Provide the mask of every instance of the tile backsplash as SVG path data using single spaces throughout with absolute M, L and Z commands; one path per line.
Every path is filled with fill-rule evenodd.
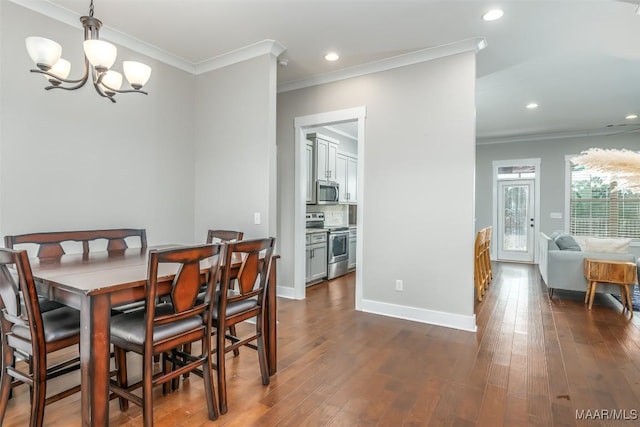
M 309 212 L 324 212 L 325 216 L 325 226 L 347 226 L 349 223 L 349 212 L 348 205 L 308 205 L 306 211 Z

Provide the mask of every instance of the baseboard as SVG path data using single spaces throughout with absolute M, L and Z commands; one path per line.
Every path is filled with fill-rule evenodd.
M 296 299 L 295 296 L 295 289 L 291 287 L 277 286 L 276 289 L 276 295 L 279 297 L 290 299 Z
M 377 314 L 413 321 L 456 329 L 475 333 L 477 329 L 475 315 L 470 316 L 431 310 L 367 300 L 362 300 L 362 311 L 370 313 Z

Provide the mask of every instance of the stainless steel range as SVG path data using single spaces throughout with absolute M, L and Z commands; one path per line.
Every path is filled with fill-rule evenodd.
M 324 223 L 325 220 L 323 212 L 310 212 L 306 214 L 306 228 L 320 228 L 328 230 L 328 248 L 327 271 L 327 278 L 332 279 L 343 275 L 348 272 L 349 245 L 349 229 L 345 226 L 325 226 Z
M 329 229 L 328 238 L 328 279 L 336 278 L 345 274 L 348 272 L 349 244 L 349 231 L 348 227 L 326 227 Z

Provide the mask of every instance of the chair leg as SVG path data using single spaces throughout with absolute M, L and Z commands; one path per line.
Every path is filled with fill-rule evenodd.
M 162 384 L 163 391 L 163 395 L 167 395 L 173 390 L 177 390 L 179 386 L 179 376 L 169 381 L 167 381 Z M 163 374 L 166 374 L 176 369 L 176 365 L 175 362 L 170 362 L 168 359 L 167 354 L 162 354 L 163 363 L 162 370 Z M 177 357 L 177 353 L 175 349 L 172 352 L 172 356 L 174 359 Z
M 229 328 L 229 331 L 230 335 L 235 336 L 237 336 L 236 330 L 236 326 L 235 325 L 231 325 Z M 239 349 L 237 348 L 236 347 L 233 351 L 233 353 L 235 357 L 239 356 Z
M 207 354 L 208 352 L 206 363 L 202 366 L 205 392 L 207 402 L 208 416 L 210 420 L 216 420 L 219 415 L 218 401 L 217 401 L 215 393 L 213 376 L 212 355 L 208 347 L 210 346 L 210 337 L 203 337 L 201 346 L 203 354 Z
M 11 377 L 6 373 L 7 367 L 14 366 L 15 361 L 13 351 L 4 344 L 3 345 L 2 372 L 0 382 L 0 425 L 3 425 L 4 418 L 7 406 L 11 393 Z
M 35 370 L 34 371 L 33 387 L 31 408 L 30 425 L 32 427 L 39 427 L 43 425 L 44 411 L 46 395 L 46 365 L 44 368 L 39 366 L 34 366 Z
M 143 356 L 143 366 L 142 370 L 143 380 L 142 390 L 143 412 L 143 425 L 146 427 L 153 427 L 153 364 L 154 356 L 145 354 Z
M 224 415 L 227 411 L 226 376 L 225 369 L 225 337 L 224 330 L 222 327 L 216 335 L 217 339 L 216 361 L 217 367 L 218 391 L 219 397 L 220 413 Z
M 182 350 L 185 354 L 191 354 L 192 348 L 192 343 L 187 343 L 189 344 L 184 344 Z M 175 378 L 173 381 L 173 389 L 176 391 L 179 385 L 179 378 Z M 187 379 L 190 375 L 190 372 L 186 372 L 183 374 L 183 378 Z
M 122 388 L 126 389 L 128 385 L 127 373 L 126 352 L 125 350 L 119 347 L 114 347 L 114 354 L 117 374 L 117 384 Z M 129 407 L 129 402 L 126 398 L 119 397 L 119 406 L 121 411 L 127 411 Z
M 263 326 L 264 320 L 264 316 L 262 315 L 256 319 L 256 328 L 258 337 L 257 340 L 257 350 L 260 368 L 262 380 L 262 385 L 268 385 L 270 382 L 269 372 L 268 368 L 265 348 L 264 343 Z

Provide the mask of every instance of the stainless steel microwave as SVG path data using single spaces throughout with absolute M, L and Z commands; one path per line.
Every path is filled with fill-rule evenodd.
M 317 181 L 316 194 L 316 204 L 337 204 L 339 201 L 339 184 L 335 182 L 321 181 Z

